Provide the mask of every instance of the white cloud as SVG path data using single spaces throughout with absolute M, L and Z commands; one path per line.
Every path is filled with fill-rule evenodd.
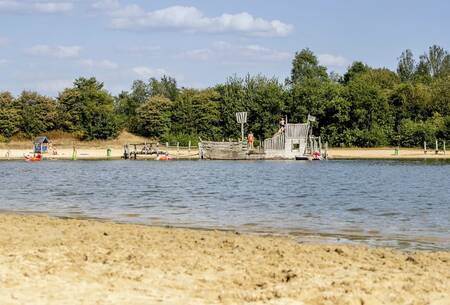
M 145 79 L 152 78 L 152 77 L 159 78 L 165 75 L 169 75 L 169 73 L 165 70 L 161 68 L 157 68 L 155 69 L 143 66 L 139 66 L 132 69 L 132 71 L 140 77 Z
M 44 2 L 40 3 L 35 3 L 33 7 L 36 12 L 47 13 L 61 13 L 71 11 L 73 8 L 73 3 L 69 2 Z
M 21 5 L 18 1 L 12 0 L 0 0 L 0 11 L 13 11 L 18 9 L 22 6 Z
M 320 63 L 320 64 L 329 67 L 344 67 L 348 65 L 349 61 L 345 58 L 341 56 L 337 55 L 327 54 L 321 54 L 317 56 Z
M 82 59 L 84 60 L 80 60 L 80 64 L 83 66 L 90 68 L 95 68 L 108 69 L 113 70 L 118 68 L 119 67 L 117 63 L 107 60 L 102 60 L 98 61 L 90 59 Z
M 47 56 L 61 58 L 74 58 L 78 57 L 80 52 L 83 48 L 79 46 L 58 46 L 40 45 L 36 45 L 26 50 L 26 54 L 27 53 L 31 55 L 42 56 Z
M 180 57 L 196 60 L 207 61 L 209 60 L 235 62 L 248 61 L 254 62 L 261 61 L 269 62 L 282 61 L 290 60 L 293 56 L 292 52 L 276 50 L 252 44 L 253 45 L 237 45 L 224 42 L 215 42 L 211 48 L 198 49 L 185 52 L 180 55 Z
M 282 22 L 278 20 L 267 20 L 253 16 L 246 12 L 234 14 L 225 14 L 215 17 L 210 17 L 206 16 L 198 9 L 194 7 L 180 6 L 174 6 L 163 9 L 147 12 L 137 5 L 130 5 L 119 9 L 111 13 L 112 19 L 111 24 L 112 28 L 129 30 L 152 29 L 172 29 L 190 32 L 205 32 L 210 33 L 233 32 L 239 32 L 257 36 L 286 36 L 292 32 L 294 26 Z
M 91 5 L 92 8 L 98 10 L 110 11 L 118 9 L 120 6 L 120 4 L 118 0 L 96 0 L 98 1 L 94 1 Z
M 32 13 L 31 12 L 52 14 L 53 13 L 65 13 L 71 11 L 73 8 L 73 2 L 67 1 L 52 1 L 30 0 L 0 0 L 0 12 L 3 12 Z

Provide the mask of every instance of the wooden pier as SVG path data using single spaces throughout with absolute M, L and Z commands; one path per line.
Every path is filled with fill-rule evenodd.
M 144 157 L 145 158 L 154 156 L 155 158 L 159 156 L 163 155 L 167 156 L 169 154 L 167 152 L 159 149 L 159 144 L 157 143 L 140 143 L 138 144 L 128 144 L 124 145 L 124 153 L 122 158 L 126 160 L 131 159 L 135 160 L 140 156 Z

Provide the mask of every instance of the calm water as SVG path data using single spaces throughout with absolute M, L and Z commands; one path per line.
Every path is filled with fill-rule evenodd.
M 147 224 L 229 229 L 244 231 L 292 234 L 301 240 L 310 238 L 360 242 L 378 245 L 408 248 L 450 249 L 450 163 L 399 162 L 395 161 L 370 161 L 280 162 L 211 162 L 190 161 L 178 162 L 121 161 L 89 161 L 67 162 L 52 161 L 31 164 L 24 162 L 0 162 L 0 209 L 9 211 L 36 212 L 79 217 L 96 217 Z

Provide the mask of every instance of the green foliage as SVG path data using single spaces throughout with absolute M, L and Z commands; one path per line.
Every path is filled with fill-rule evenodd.
M 181 146 L 187 147 L 190 141 L 192 147 L 198 145 L 199 141 L 200 140 L 198 136 L 181 133 L 182 134 L 170 134 L 166 135 L 161 139 L 164 144 L 165 142 L 169 143 L 169 145 L 173 146 L 177 144 L 177 143 Z
M 370 70 L 370 69 L 367 65 L 362 62 L 358 61 L 356 61 L 349 67 L 347 71 L 344 75 L 343 79 L 343 83 L 346 84 L 350 82 L 352 80 L 357 76 L 366 72 Z
M 297 83 L 301 83 L 309 79 L 316 79 L 325 80 L 329 77 L 324 66 L 320 66 L 317 58 L 312 51 L 307 48 L 301 51 L 296 53 L 292 63 L 291 77 L 290 82 L 293 84 Z
M 219 95 L 215 90 L 211 89 L 201 91 L 192 89 L 186 89 L 181 91 L 173 105 L 172 112 L 172 133 L 176 135 L 186 135 L 192 138 L 196 138 L 200 137 L 204 139 L 216 139 L 220 138 L 220 120 Z
M 402 81 L 406 82 L 412 80 L 414 76 L 416 69 L 416 67 L 414 57 L 412 51 L 408 49 L 402 53 L 399 59 L 398 67 L 397 69 L 397 73 Z
M 34 92 L 24 92 L 15 99 L 10 93 L 0 93 L 0 141 L 21 134 L 29 137 L 55 130 L 70 132 L 84 139 L 105 139 L 115 137 L 122 127 L 144 136 L 157 138 L 161 141 L 186 145 L 190 142 L 195 145 L 200 138 L 209 140 L 236 139 L 240 137 L 240 126 L 236 121 L 235 112 L 248 111 L 247 133 L 252 131 L 258 141 L 271 136 L 277 131 L 279 120 L 287 115 L 289 122 L 304 122 L 309 113 L 318 119 L 313 124 L 313 130 L 332 146 L 356 146 L 365 147 L 391 145 L 420 146 L 426 141 L 432 143 L 434 139 L 449 140 L 450 126 L 450 54 L 440 46 L 433 46 L 416 61 L 411 51 L 406 49 L 400 56 L 396 73 L 385 68 L 374 69 L 359 61 L 354 62 L 341 77 L 334 73 L 327 74 L 326 68 L 319 65 L 318 59 L 310 49 L 304 49 L 294 55 L 290 79 L 283 85 L 276 79 L 262 76 L 230 77 L 225 83 L 201 90 L 178 88 L 175 78 L 164 76 L 160 80 L 153 78 L 147 81 L 135 81 L 130 91 L 124 91 L 113 98 L 95 78 L 79 78 L 74 82 L 74 86 L 61 92 L 56 101 Z
M 429 48 L 428 54 L 424 54 L 424 58 L 426 62 L 433 77 L 441 77 L 449 74 L 450 70 L 450 56 L 446 50 L 439 46 L 434 45 Z
M 15 102 L 13 96 L 8 92 L 0 92 L 0 136 L 2 137 L 2 141 L 4 141 L 20 131 L 20 127 L 22 119 L 19 109 L 15 108 Z
M 149 98 L 149 100 L 139 107 L 136 111 L 136 128 L 134 131 L 139 134 L 148 137 L 153 137 L 157 138 L 168 134 L 170 129 L 170 111 L 172 102 L 168 99 L 164 97 L 160 96 L 156 96 Z
M 72 132 L 78 135 L 82 139 L 90 140 L 95 139 L 106 139 L 115 137 L 119 130 L 118 121 L 114 111 L 114 102 L 113 98 L 103 87 L 103 83 L 98 82 L 95 78 L 80 78 L 75 80 L 73 88 L 65 89 L 58 97 L 58 103 L 61 126 L 65 131 Z
M 17 107 L 19 109 L 22 119 L 20 128 L 22 133 L 30 137 L 33 137 L 39 135 L 56 128 L 58 116 L 56 103 L 53 99 L 39 94 L 35 92 L 24 91 L 16 101 Z
M 270 79 L 259 75 L 254 77 L 248 76 L 244 78 L 232 77 L 225 84 L 217 86 L 216 89 L 219 94 L 220 104 L 220 119 L 223 138 L 240 138 L 240 128 L 236 121 L 235 112 L 248 111 L 247 126 L 247 131 L 252 131 L 255 137 L 263 139 L 272 135 L 278 127 L 278 123 L 283 115 L 287 93 L 277 79 Z
M 164 75 L 159 81 L 155 78 L 151 78 L 149 82 L 149 87 L 151 95 L 152 96 L 162 96 L 167 98 L 173 101 L 175 101 L 178 95 L 179 91 L 177 87 L 177 83 L 175 79 L 171 77 Z

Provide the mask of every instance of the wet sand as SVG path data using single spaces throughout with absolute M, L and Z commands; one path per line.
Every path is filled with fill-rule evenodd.
M 450 304 L 450 251 L 430 252 L 425 251 L 407 252 L 384 248 L 371 248 L 355 245 L 300 243 L 289 237 L 260 236 L 227 232 L 153 227 L 88 220 L 63 219 L 28 215 L 0 214 L 0 304 L 49 304 L 247 304 Z

